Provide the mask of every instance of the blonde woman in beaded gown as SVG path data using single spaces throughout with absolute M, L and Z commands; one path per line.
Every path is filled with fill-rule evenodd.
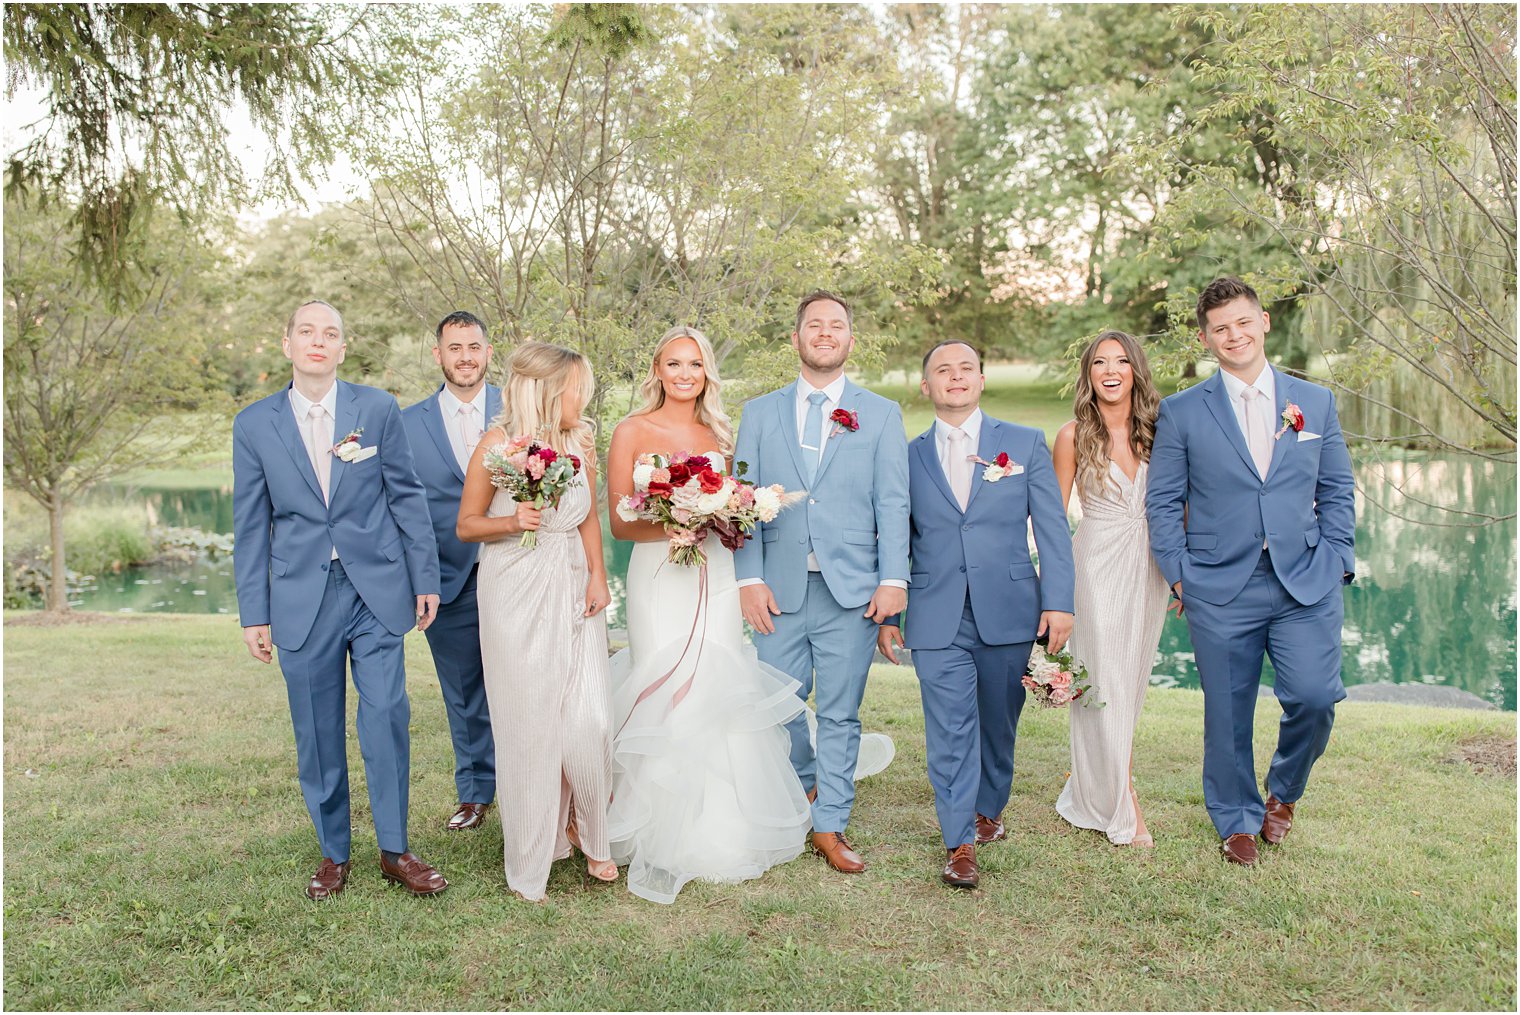
M 572 844 L 584 850 L 589 875 L 607 882 L 617 878 L 607 837 L 606 807 L 610 789 L 611 729 L 605 609 L 610 601 L 595 503 L 594 432 L 581 415 L 594 390 L 589 363 L 577 352 L 539 342 L 525 342 L 512 354 L 501 415 L 484 435 L 469 462 L 457 531 L 461 540 L 482 542 L 478 575 L 481 649 L 486 690 L 494 739 L 507 886 L 527 901 L 543 900 L 552 862 L 569 856 Z M 561 453 L 580 456 L 583 468 L 556 506 L 537 510 L 492 487 L 481 459 L 487 450 L 521 434 L 532 434 Z M 536 530 L 537 547 L 521 547 L 519 533 Z
M 1144 489 L 1159 400 L 1140 344 L 1124 332 L 1108 331 L 1095 338 L 1082 353 L 1074 403 L 1076 419 L 1059 430 L 1053 449 L 1054 464 L 1068 508 L 1074 488 L 1081 502 L 1082 520 L 1073 538 L 1076 622 L 1069 648 L 1088 668 L 1094 706 L 1070 706 L 1071 773 L 1055 805 L 1059 814 L 1074 826 L 1102 831 L 1114 845 L 1153 846 L 1133 784 L 1133 739 L 1167 611 L 1168 590 L 1149 549 Z
M 613 658 L 613 793 L 608 822 L 613 857 L 626 866 L 629 891 L 647 900 L 669 905 L 688 881 L 735 882 L 754 878 L 802 853 L 810 821 L 810 804 L 792 765 L 786 723 L 804 710 L 793 678 L 759 662 L 753 648 L 744 641 L 733 555 L 714 535 L 706 539 L 706 568 L 670 563 L 665 532 L 650 522 L 624 520 L 612 511 L 613 535 L 635 542 L 626 579 L 629 648 Z M 608 454 L 608 484 L 611 503 L 633 490 L 632 469 L 638 454 L 685 451 L 705 455 L 715 471 L 724 471 L 734 432 L 722 408 L 713 349 L 701 331 L 680 326 L 669 330 L 657 345 L 642 390 L 646 403 L 616 427 Z M 886 767 L 894 751 L 889 737 L 868 734 L 862 737 L 857 779 Z

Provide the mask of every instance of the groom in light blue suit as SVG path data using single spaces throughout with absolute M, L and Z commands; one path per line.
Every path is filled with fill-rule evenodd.
M 936 407 L 936 421 L 909 445 L 911 504 L 911 575 L 906 640 L 921 687 L 929 772 L 947 858 L 940 879 L 953 887 L 976 888 L 980 882 L 975 846 L 1006 837 L 1001 815 L 1011 792 L 1017 724 L 1025 698 L 1022 679 L 1035 638 L 1048 634 L 1051 652 L 1062 650 L 1074 625 L 1074 570 L 1071 536 L 1051 458 L 1042 431 L 985 416 L 978 404 L 985 384 L 978 352 L 965 342 L 947 339 L 924 355 L 921 389 Z M 896 617 L 881 629 L 878 646 L 892 662 L 904 640 Z M 1039 575 L 1030 558 L 1027 532 L 1031 522 L 1039 553 Z
M 346 349 L 341 316 L 329 303 L 314 300 L 299 307 L 287 323 L 282 349 L 293 364 L 293 383 L 242 410 L 233 421 L 235 580 L 245 644 L 256 660 L 268 664 L 277 645 L 295 734 L 299 781 L 324 857 L 307 886 L 307 896 L 318 901 L 344 890 L 350 867 L 350 820 L 346 738 L 345 663 L 350 663 L 359 700 L 357 726 L 384 877 L 419 895 L 437 894 L 448 885 L 437 871 L 407 850 L 410 707 L 405 688 L 403 637 L 413 626 L 428 628 L 436 613 L 439 586 L 436 543 L 395 398 L 382 391 L 337 380 Z
M 841 296 L 817 290 L 800 301 L 792 341 L 802 365 L 798 382 L 747 402 L 736 442 L 735 461 L 748 464 L 749 478 L 760 485 L 779 483 L 789 490 L 807 490 L 807 498 L 766 525 L 734 555 L 743 615 L 754 630 L 759 658 L 801 682 L 800 696 L 814 694 L 818 725 L 816 752 L 811 744 L 804 716 L 791 723 L 793 765 L 813 804 L 813 847 L 834 869 L 855 874 L 866 867 L 844 836 L 854 798 L 854 776 L 860 739 L 859 708 L 875 649 L 877 625 L 903 609 L 908 577 L 908 483 L 904 427 L 899 405 L 849 382 L 842 373 L 854 342 L 851 312 Z
M 480 543 L 461 543 L 456 532 L 466 467 L 481 435 L 501 410 L 501 391 L 486 381 L 492 350 L 482 320 L 467 311 L 453 311 L 436 326 L 433 355 L 445 378 L 437 391 L 401 412 L 415 460 L 416 471 L 425 489 L 438 549 L 441 589 L 437 620 L 425 630 L 441 689 L 453 745 L 458 805 L 444 827 L 451 831 L 479 828 L 496 791 L 495 750 L 484 684 L 476 590 L 476 565 Z
M 1256 836 L 1277 845 L 1287 834 L 1312 766 L 1327 746 L 1337 702 L 1346 697 L 1340 675 L 1344 585 L 1354 577 L 1354 484 L 1350 460 L 1330 390 L 1270 368 L 1263 345 L 1271 323 L 1254 290 L 1236 278 L 1223 277 L 1205 286 L 1196 304 L 1200 338 L 1221 364 L 1214 376 L 1161 402 L 1150 462 L 1147 504 L 1152 554 L 1185 610 L 1205 698 L 1204 799 L 1228 861 L 1250 867 L 1258 861 Z M 1267 798 L 1263 802 L 1255 777 L 1253 721 L 1264 654 L 1270 656 L 1275 670 L 1274 691 L 1283 711 L 1277 746 L 1266 780 Z

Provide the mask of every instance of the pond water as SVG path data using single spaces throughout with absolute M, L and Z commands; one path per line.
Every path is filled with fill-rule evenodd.
M 1467 456 L 1385 452 L 1358 456 L 1357 537 L 1358 580 L 1347 592 L 1343 671 L 1346 684 L 1381 681 L 1440 684 L 1461 688 L 1512 712 L 1516 706 L 1516 521 L 1470 526 L 1478 518 L 1437 510 L 1436 506 L 1490 517 L 1516 514 L 1516 465 Z M 87 610 L 140 612 L 236 613 L 235 594 L 230 557 L 190 564 L 136 568 L 104 577 L 72 597 L 76 607 Z M 231 488 L 139 491 L 161 524 L 191 526 L 222 533 L 231 532 Z M 1199 686 L 1185 622 L 1169 616 L 1152 682 L 1158 686 Z M 632 545 L 613 540 L 603 531 L 614 602 L 609 618 L 613 626 L 621 626 L 623 587 Z

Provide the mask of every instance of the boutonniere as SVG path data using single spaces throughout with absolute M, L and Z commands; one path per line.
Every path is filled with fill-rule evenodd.
M 1302 411 L 1296 404 L 1290 401 L 1286 403 L 1280 418 L 1283 425 L 1274 436 L 1274 440 L 1279 439 L 1290 428 L 1296 432 L 1304 431 L 1305 423 Z
M 1013 461 L 1006 452 L 1000 452 L 994 460 L 990 462 L 977 456 L 968 456 L 969 460 L 985 466 L 982 476 L 984 480 L 990 483 L 995 483 L 1003 478 L 1023 474 L 1025 470 L 1023 466 Z
M 858 412 L 837 407 L 830 415 L 830 422 L 834 425 L 829 437 L 830 439 L 845 432 L 855 432 L 859 430 L 860 425 Z
M 362 426 L 351 431 L 335 444 L 332 449 L 332 453 L 345 462 L 352 462 L 360 454 L 361 448 L 359 441 L 364 429 Z

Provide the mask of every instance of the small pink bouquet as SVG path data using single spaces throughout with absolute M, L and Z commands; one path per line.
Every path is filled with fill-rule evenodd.
M 1022 684 L 1033 698 L 1044 707 L 1059 708 L 1080 700 L 1084 707 L 1103 707 L 1105 703 L 1097 703 L 1089 696 L 1091 688 L 1086 667 L 1077 662 L 1069 651 L 1051 654 L 1039 643 L 1032 646 L 1027 672 L 1022 676 Z
M 563 454 L 527 436 L 518 436 L 485 452 L 482 460 L 494 488 L 508 491 L 517 502 L 529 502 L 536 508 L 555 507 L 582 467 L 581 459 L 573 454 Z M 537 547 L 537 530 L 523 532 L 519 545 Z
M 634 493 L 621 498 L 616 510 L 624 521 L 650 521 L 663 527 L 669 539 L 668 560 L 686 566 L 703 566 L 707 561 L 702 545 L 709 533 L 716 534 L 726 548 L 737 551 L 759 523 L 773 521 L 781 510 L 803 497 L 801 492 L 787 493 L 779 483 L 760 488 L 741 478 L 748 467 L 740 462 L 733 477 L 716 470 L 708 456 L 677 453 L 670 456 L 643 454 L 636 459 L 633 471 Z

